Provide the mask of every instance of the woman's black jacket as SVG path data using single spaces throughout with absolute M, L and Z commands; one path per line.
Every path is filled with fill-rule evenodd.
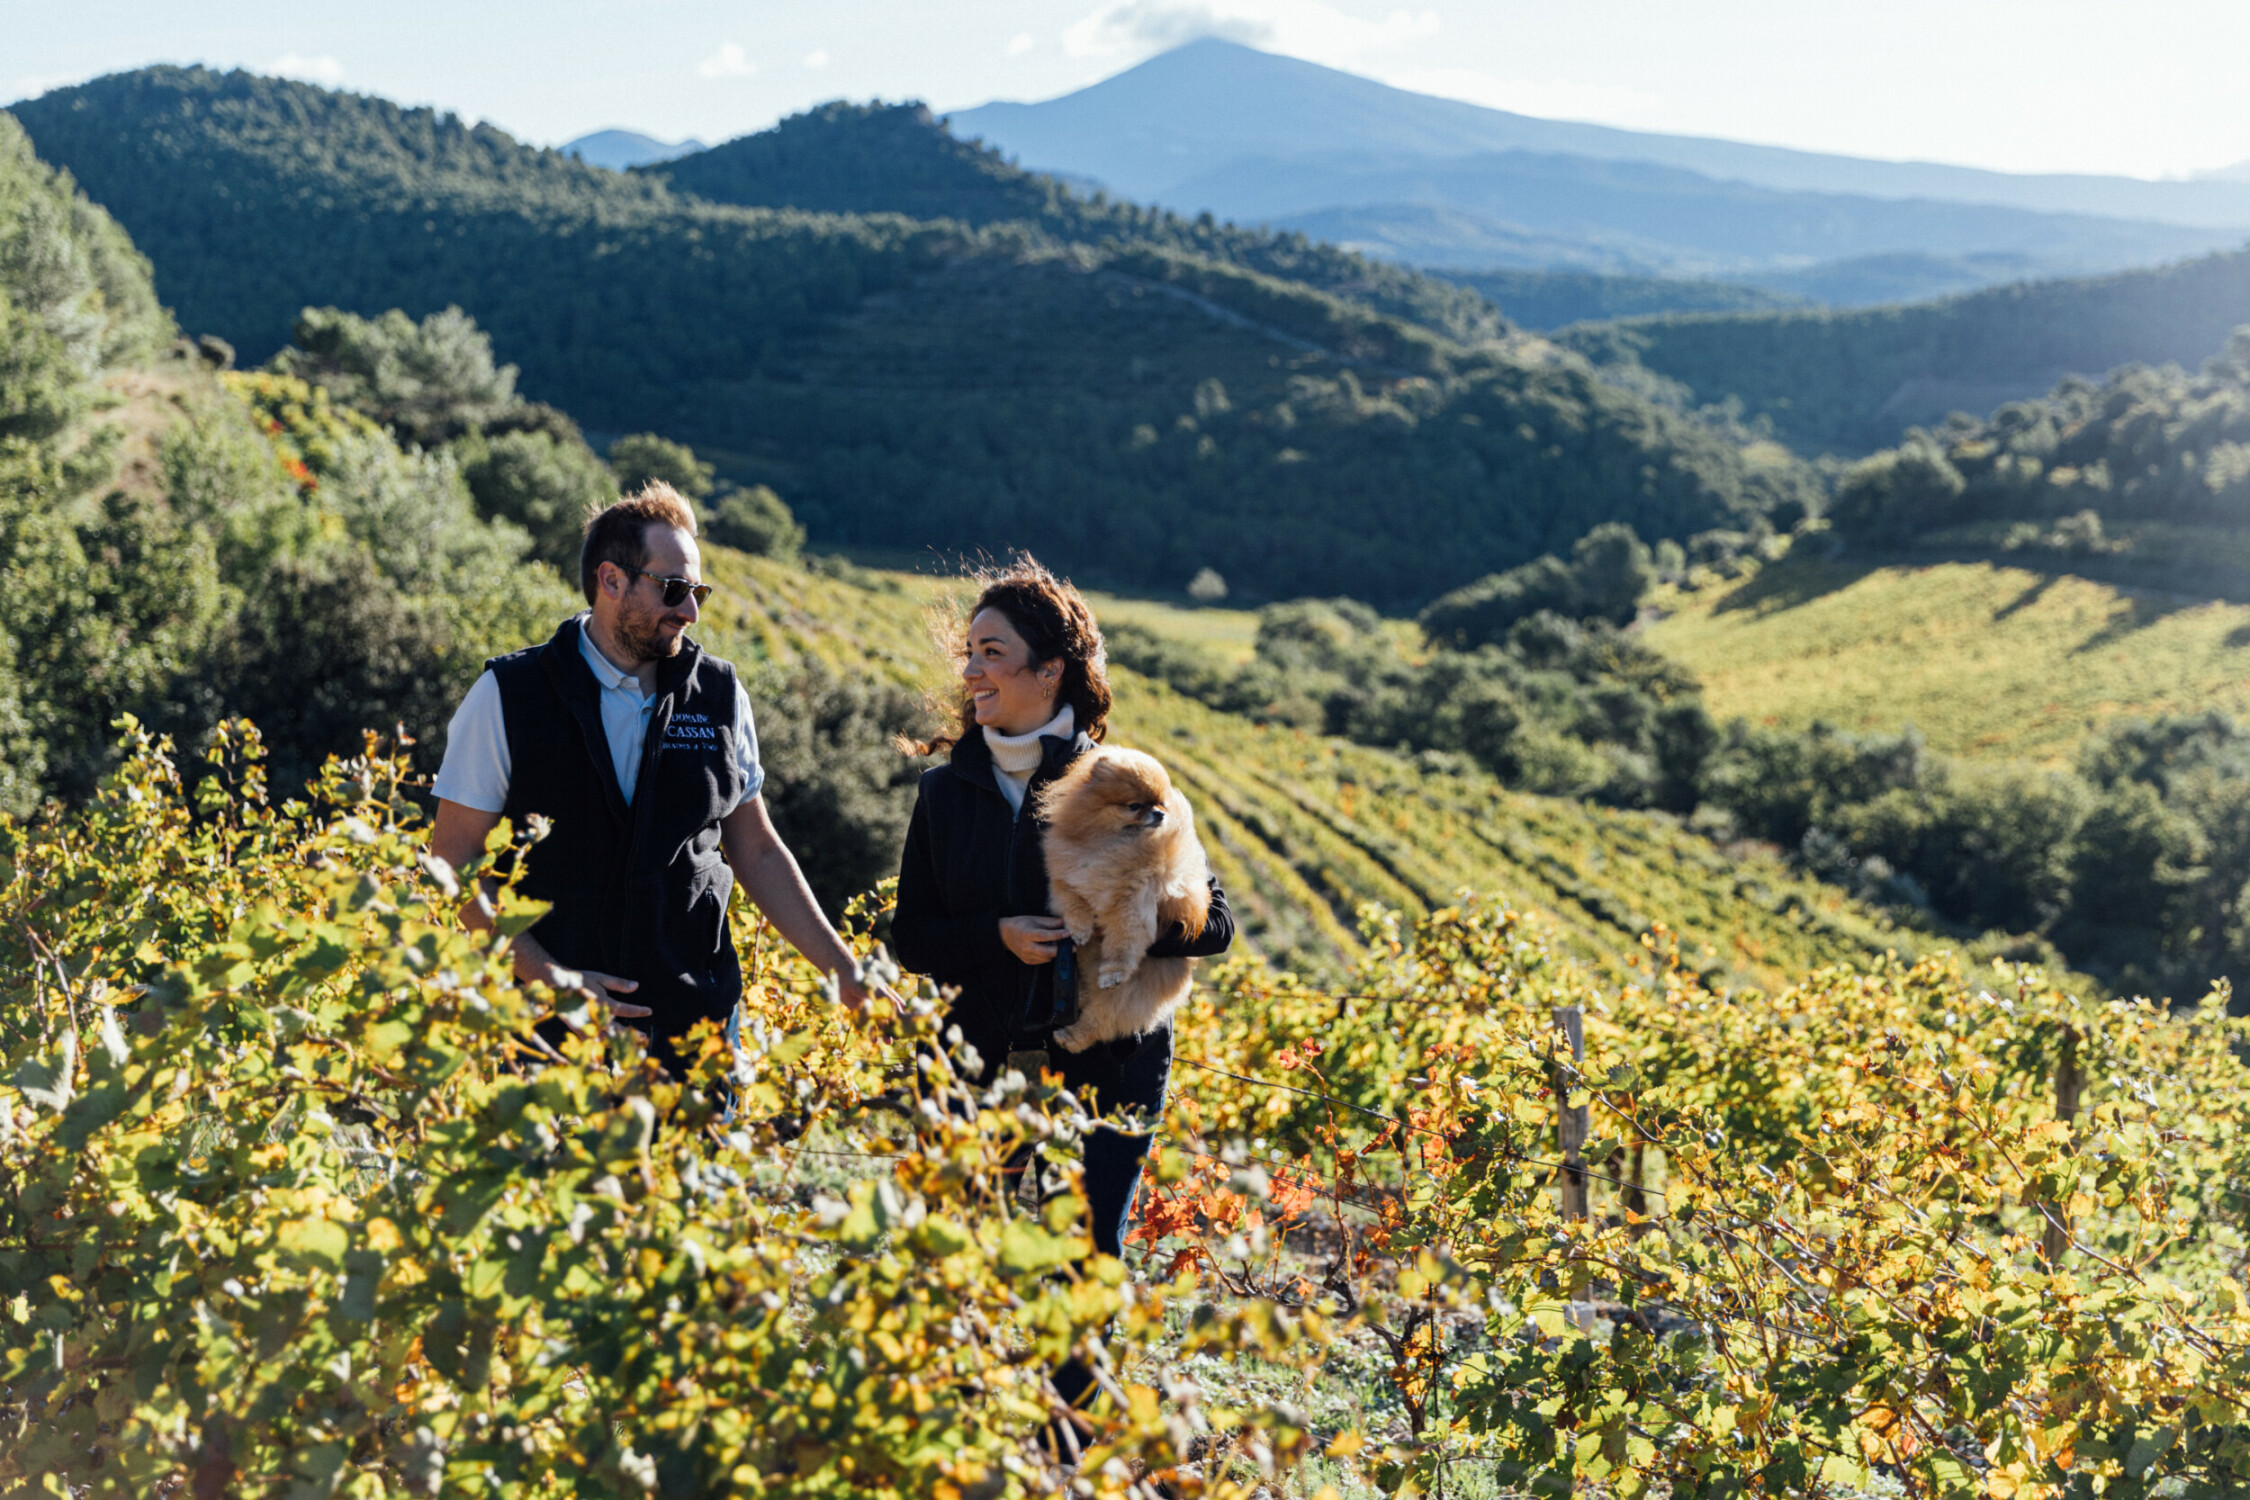
M 948 763 L 923 774 L 903 855 L 891 936 L 901 966 L 960 989 L 949 1018 L 992 1066 L 1014 1045 L 1041 1045 L 1045 1038 L 1011 1036 L 1009 1019 L 1027 1012 L 1026 999 L 1043 999 L 1031 986 L 1052 984 L 1054 965 L 1025 965 L 1001 941 L 998 922 L 1005 916 L 1048 915 L 1049 889 L 1040 838 L 1042 825 L 1029 814 L 1017 819 L 1000 789 L 983 735 L 972 732 L 954 745 Z M 1178 923 L 1159 937 L 1148 953 L 1161 957 L 1202 957 L 1222 953 L 1231 943 L 1234 922 L 1215 877 L 1208 924 L 1192 941 Z M 1074 739 L 1042 738 L 1043 762 L 1026 792 L 1027 810 L 1038 790 L 1095 743 L 1081 732 Z

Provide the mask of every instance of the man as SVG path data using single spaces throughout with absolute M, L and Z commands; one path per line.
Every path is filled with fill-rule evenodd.
M 683 1071 L 677 1043 L 698 1020 L 726 1021 L 740 995 L 741 977 L 725 914 L 736 879 L 776 928 L 814 964 L 837 975 L 843 1000 L 857 1010 L 865 1001 L 852 954 L 823 915 L 767 814 L 750 704 L 733 668 L 684 637 L 705 598 L 692 510 L 669 485 L 654 481 L 586 522 L 579 577 L 590 610 L 563 623 L 548 643 L 493 659 L 456 712 L 439 778 L 432 852 L 458 867 L 477 856 L 501 815 L 519 829 L 532 813 L 551 819 L 550 834 L 530 849 L 521 889 L 553 908 L 512 946 L 516 976 L 601 999 L 615 1016 L 644 1020 L 654 1056 L 676 1073 Z M 468 920 L 490 925 L 474 903 Z

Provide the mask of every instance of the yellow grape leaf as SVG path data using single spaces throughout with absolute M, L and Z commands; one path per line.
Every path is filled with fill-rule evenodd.
M 1028 1220 L 1012 1220 L 1003 1232 L 999 1260 L 1003 1268 L 1016 1273 L 1030 1273 L 1061 1265 L 1071 1258 L 1072 1240 L 1051 1234 Z
M 315 1261 L 332 1269 L 338 1268 L 349 1245 L 349 1238 L 345 1227 L 326 1219 L 301 1219 L 285 1223 L 278 1233 L 279 1242 L 284 1251 Z

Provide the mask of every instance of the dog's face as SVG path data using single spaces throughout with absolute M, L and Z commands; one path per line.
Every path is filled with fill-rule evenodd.
M 1110 834 L 1144 834 L 1164 826 L 1172 790 L 1166 771 L 1154 758 L 1139 752 L 1119 749 L 1102 751 L 1080 786 L 1054 809 L 1055 823 L 1070 825 L 1069 831 L 1080 836 Z

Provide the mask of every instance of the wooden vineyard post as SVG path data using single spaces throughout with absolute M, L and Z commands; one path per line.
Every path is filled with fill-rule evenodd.
M 1623 1196 L 1623 1206 L 1631 1215 L 1647 1216 L 1646 1177 L 1646 1142 L 1636 1141 L 1631 1150 L 1628 1183 Z M 1649 1231 L 1650 1224 L 1632 1224 L 1628 1234 L 1636 1240 Z
M 2067 1125 L 2072 1122 L 2080 1106 L 2084 1078 L 2079 1058 L 2081 1034 L 2075 1027 L 2064 1029 L 2055 1075 L 2055 1119 Z M 2041 1238 L 2042 1255 L 2050 1266 L 2058 1265 L 2071 1243 L 2067 1217 L 2069 1209 L 2068 1203 L 2048 1203 L 2043 1205 L 2046 1219 Z
M 1584 1060 L 1583 1012 L 1579 1006 L 1557 1007 L 1553 1017 L 1569 1043 L 1571 1063 L 1568 1073 L 1558 1065 L 1555 1070 L 1558 1137 L 1561 1159 L 1561 1214 L 1567 1219 L 1585 1219 L 1588 1214 L 1588 1179 L 1583 1157 L 1589 1114 L 1588 1105 L 1573 1106 L 1568 1102 Z

